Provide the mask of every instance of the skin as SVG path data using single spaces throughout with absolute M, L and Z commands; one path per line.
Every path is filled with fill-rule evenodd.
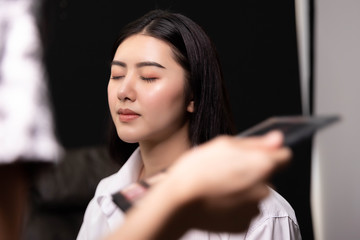
M 168 170 L 162 180 L 151 187 L 149 191 L 127 214 L 124 224 L 123 224 L 105 240 L 121 239 L 146 240 L 155 239 L 177 239 L 189 229 L 196 228 L 224 232 L 241 232 L 248 228 L 251 219 L 259 213 L 258 204 L 268 193 L 268 188 L 265 181 L 279 166 L 287 162 L 291 157 L 291 152 L 288 148 L 282 147 L 283 135 L 278 132 L 273 132 L 261 137 L 255 137 L 240 139 L 233 137 L 218 137 L 185 153 Z M 138 226 L 142 226 L 140 232 Z M 183 177 L 186 172 L 186 178 Z
M 136 34 L 126 39 L 121 43 L 116 52 L 112 63 L 110 79 L 108 85 L 108 101 L 111 115 L 117 130 L 118 135 L 124 142 L 138 142 L 140 147 L 144 166 L 140 178 L 149 176 L 167 167 L 185 151 L 190 148 L 188 133 L 188 121 L 185 117 L 187 112 L 193 112 L 192 104 L 185 106 L 184 90 L 185 86 L 185 73 L 181 66 L 175 61 L 173 53 L 169 45 L 164 41 L 142 34 Z

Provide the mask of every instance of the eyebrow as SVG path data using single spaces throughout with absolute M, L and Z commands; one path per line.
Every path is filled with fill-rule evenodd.
M 146 62 L 141 62 L 136 64 L 136 65 L 138 68 L 148 66 L 153 66 L 161 68 L 164 68 L 165 70 L 165 67 L 156 62 L 148 61 L 144 61 Z
M 111 66 L 116 65 L 117 66 L 126 67 L 126 64 L 123 62 L 114 60 L 114 61 L 111 62 Z
M 166 69 L 165 67 L 160 64 L 156 62 L 150 61 L 143 61 L 145 62 L 140 62 L 136 64 L 136 67 L 139 68 L 147 66 L 153 66 L 161 68 Z M 118 66 L 125 67 L 123 68 L 127 67 L 126 63 L 125 63 L 121 61 L 120 61 L 115 60 L 111 62 L 111 66 L 115 65 Z

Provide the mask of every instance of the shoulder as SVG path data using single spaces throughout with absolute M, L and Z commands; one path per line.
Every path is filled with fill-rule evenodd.
M 268 217 L 280 217 L 284 216 L 289 217 L 295 221 L 297 223 L 296 215 L 294 210 L 290 204 L 286 199 L 273 189 L 269 187 L 270 191 L 269 196 L 262 201 L 260 205 L 260 209 L 263 215 L 267 216 Z
M 247 234 L 247 239 L 284 239 L 299 240 L 301 239 L 300 228 L 297 220 L 295 211 L 294 210 L 287 200 L 274 190 L 270 188 L 270 192 L 268 197 L 263 200 L 260 204 L 259 208 L 260 212 L 258 216 L 253 220 L 248 230 Z

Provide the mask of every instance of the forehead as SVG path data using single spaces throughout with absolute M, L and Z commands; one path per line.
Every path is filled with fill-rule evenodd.
M 142 61 L 146 60 L 159 61 L 174 61 L 174 55 L 170 46 L 167 42 L 161 40 L 147 35 L 140 34 L 136 34 L 131 36 L 127 38 L 120 44 L 115 53 L 114 60 L 125 60 Z

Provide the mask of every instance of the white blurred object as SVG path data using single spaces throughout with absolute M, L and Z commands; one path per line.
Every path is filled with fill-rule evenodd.
M 34 13 L 36 1 L 26 0 L 0 0 L 0 163 L 9 163 L 20 159 L 23 161 L 56 161 L 60 156 L 62 149 L 57 140 L 54 131 L 52 113 L 47 90 L 46 74 L 42 60 L 42 45 L 40 38 Z
M 360 49 L 359 45 L 360 41 L 360 1 L 348 0 L 317 0 L 315 8 L 315 57 L 314 114 L 335 113 L 340 114 L 342 120 L 338 125 L 318 134 L 314 140 L 312 165 L 312 205 L 316 240 L 336 240 L 340 239 L 353 240 L 360 240 L 360 189 L 358 185 L 360 181 L 360 149 L 359 145 L 360 127 L 360 112 L 358 108 L 360 101 Z
M 297 42 L 298 49 L 299 67 L 300 82 L 301 92 L 302 114 L 306 116 L 310 115 L 310 44 L 310 8 L 308 0 L 295 0 L 295 6 Z

